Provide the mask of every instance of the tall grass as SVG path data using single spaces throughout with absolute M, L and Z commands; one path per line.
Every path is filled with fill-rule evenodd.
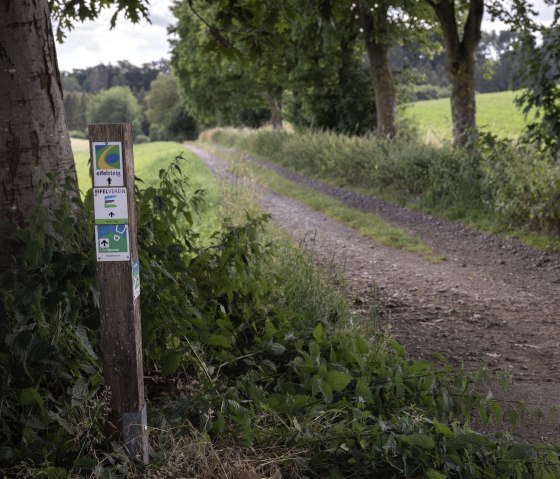
M 390 141 L 366 137 L 350 137 L 327 132 L 310 132 L 294 134 L 280 132 L 220 129 L 211 133 L 214 141 L 250 152 L 258 157 L 270 160 L 297 171 L 342 186 L 369 193 L 396 203 L 414 207 L 452 219 L 465 221 L 494 230 L 517 230 L 529 243 L 542 244 L 542 238 L 522 231 L 560 234 L 560 166 L 551 158 L 526 145 L 517 146 L 510 142 L 488 135 L 482 135 L 478 147 L 470 151 L 456 150 L 449 145 L 437 146 L 421 142 L 409 136 Z M 548 240 L 551 246 L 555 240 Z

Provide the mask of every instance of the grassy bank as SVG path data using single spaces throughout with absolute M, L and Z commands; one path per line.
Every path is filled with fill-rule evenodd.
M 454 150 L 449 146 L 434 146 L 408 138 L 387 141 L 364 137 L 348 137 L 331 133 L 311 133 L 291 134 L 282 132 L 220 129 L 209 133 L 213 141 L 224 145 L 233 146 L 302 173 L 334 184 L 370 194 L 395 203 L 422 210 L 448 219 L 462 221 L 487 231 L 504 233 L 518 237 L 528 244 L 542 248 L 559 248 L 560 211 L 557 207 L 560 181 L 560 166 L 551 158 L 536 151 L 529 146 L 516 146 L 508 142 L 482 137 L 477 149 L 469 152 Z
M 181 154 L 191 162 L 198 162 L 196 156 L 186 152 L 185 148 L 176 142 L 155 142 L 134 145 L 134 157 L 135 175 L 148 184 L 155 184 L 159 179 L 158 174 L 159 170 L 168 166 L 173 160 L 177 156 Z M 89 161 L 90 157 L 89 146 L 88 140 L 76 139 L 72 139 L 72 145 L 80 189 L 84 192 L 91 188 L 91 182 Z M 198 167 L 189 169 L 189 176 L 193 183 L 199 183 L 198 174 L 205 169 Z

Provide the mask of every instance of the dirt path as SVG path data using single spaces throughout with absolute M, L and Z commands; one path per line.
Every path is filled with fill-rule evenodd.
M 292 234 L 295 239 L 311 246 L 320 261 L 337 265 L 344 271 L 357 307 L 365 309 L 380 301 L 380 315 L 384 324 L 390 327 L 392 335 L 404 345 L 411 357 L 429 357 L 435 350 L 457 363 L 464 363 L 466 367 L 486 365 L 491 369 L 509 372 L 513 375 L 513 386 L 509 398 L 545 405 L 560 404 L 560 256 L 535 251 L 515 241 L 475 232 L 463 226 L 439 220 L 365 196 L 320 183 L 285 170 L 276 165 L 264 164 L 270 168 L 305 186 L 333 195 L 350 206 L 374 213 L 419 237 L 448 259 L 435 264 L 413 254 L 377 245 L 356 232 L 293 200 L 265 191 L 262 196 L 262 207 L 273 215 L 274 222 Z M 525 438 L 553 440 L 560 437 L 560 420 L 547 418 L 546 422 L 523 432 Z M 212 170 L 223 173 L 227 167 L 222 161 L 198 147 L 189 146 Z

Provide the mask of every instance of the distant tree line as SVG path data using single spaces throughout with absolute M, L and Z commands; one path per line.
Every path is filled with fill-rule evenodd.
M 127 61 L 120 61 L 115 65 L 102 64 L 84 69 L 75 69 L 70 72 L 61 72 L 61 81 L 64 93 L 64 102 L 68 127 L 73 137 L 85 137 L 88 124 L 100 122 L 131 122 L 137 141 L 160 140 L 182 140 L 196 137 L 196 124 L 193 118 L 188 114 L 179 94 L 177 82 L 171 71 L 169 61 L 161 60 L 136 66 Z
M 422 45 L 409 44 L 404 47 L 396 46 L 390 51 L 390 62 L 394 70 L 400 73 L 404 101 L 414 101 L 450 97 L 450 87 L 449 80 L 446 74 L 446 53 L 442 50 L 435 50 L 429 53 L 422 49 Z M 518 89 L 525 84 L 520 73 L 522 64 L 521 55 L 516 46 L 520 39 L 518 34 L 510 31 L 488 32 L 483 31 L 476 53 L 475 90 L 480 93 L 497 92 Z
M 296 50 L 293 55 L 282 60 L 287 71 L 274 73 L 278 83 L 290 83 L 290 91 L 277 87 L 282 94 L 275 100 L 270 77 L 259 78 L 260 65 L 253 65 L 249 75 L 246 69 L 230 62 L 216 59 L 211 51 L 197 52 L 196 44 L 189 44 L 190 62 L 177 63 L 187 98 L 183 101 L 177 79 L 171 71 L 171 64 L 166 59 L 137 66 L 123 60 L 114 65 L 100 65 L 61 74 L 68 125 L 74 136 L 84 136 L 88 123 L 128 120 L 133 124 L 133 130 L 141 141 L 189 138 L 196 136 L 197 122 L 203 126 L 227 125 L 257 127 L 270 120 L 274 102 L 282 107 L 283 115 L 296 125 L 319 128 L 354 134 L 363 134 L 375 125 L 375 97 L 369 85 L 369 63 L 366 56 L 355 54 L 356 31 L 349 25 L 343 25 L 335 32 L 322 32 L 309 28 L 299 34 L 307 39 L 305 51 Z M 446 71 L 446 53 L 441 49 L 428 52 L 420 43 L 410 42 L 403 46 L 395 45 L 389 52 L 390 65 L 396 75 L 401 102 L 450 97 L 450 86 Z M 520 56 L 515 47 L 519 35 L 507 31 L 483 33 L 476 55 L 475 89 L 483 93 L 509 90 L 522 86 L 522 80 L 514 73 L 519 70 Z M 191 106 L 197 120 L 187 111 L 186 102 Z M 188 33 L 183 35 L 183 42 L 189 42 Z M 283 117 L 279 111 L 276 123 Z M 193 23 L 187 27 L 193 31 Z

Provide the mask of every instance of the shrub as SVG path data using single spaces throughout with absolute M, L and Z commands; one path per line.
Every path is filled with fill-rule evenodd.
M 147 143 L 150 142 L 150 137 L 147 136 L 142 134 L 140 134 L 136 136 L 134 142 L 137 144 Z
M 88 124 L 99 123 L 113 123 L 130 122 L 132 125 L 133 135 L 141 134 L 142 117 L 143 119 L 142 110 L 138 101 L 134 96 L 129 87 L 117 86 L 102 91 L 91 97 L 87 105 L 87 120 Z
M 324 179 L 342 186 L 349 185 L 366 191 L 396 203 L 412 205 L 457 220 L 488 218 L 495 223 L 505 223 L 513 227 L 560 234 L 560 166 L 554 156 L 529 145 L 517 145 L 482 134 L 477 147 L 469 150 L 453 150 L 450 145 L 434 146 L 421 143 L 410 137 L 400 137 L 390 141 L 367 137 L 350 137 L 327 132 L 306 132 L 298 134 L 269 131 L 244 130 L 240 135 L 236 130 L 216 129 L 211 136 L 213 141 L 234 146 L 302 173 Z
M 486 151 L 484 166 L 486 188 L 493 192 L 492 205 L 499 214 L 509 223 L 513 225 L 528 225 L 535 230 L 560 234 L 560 165 L 551 154 L 541 152 L 536 148 L 529 145 L 524 145 L 517 147 L 506 141 L 498 141 L 494 138 L 487 137 L 483 146 Z
M 69 134 L 71 138 L 82 139 L 88 139 L 88 135 L 86 132 L 79 130 L 71 130 L 69 133 Z
M 559 477 L 558 449 L 545 445 L 531 446 L 494 439 L 475 433 L 467 426 L 474 407 L 483 422 L 502 418 L 499 404 L 480 394 L 484 377 L 427 362 L 408 359 L 398 342 L 379 334 L 369 339 L 351 323 L 346 302 L 304 254 L 290 247 L 281 251 L 261 234 L 266 217 L 249 218 L 241 225 L 225 224 L 208 243 L 202 243 L 192 229 L 204 192 L 190 191 L 179 160 L 160 172 L 160 185 L 137 190 L 139 259 L 142 273 L 142 323 L 146 372 L 174 378 L 181 391 L 151 399 L 150 419 L 161 434 L 192 434 L 192 424 L 197 424 L 206 437 L 226 438 L 233 444 L 288 451 L 290 472 L 304 476 L 311 470 L 319 477 L 522 477 Z M 2 245 L 6 267 L 0 279 L 0 369 L 2 373 L 0 413 L 0 457 L 7 476 L 28 465 L 28 475 L 58 477 L 87 468 L 97 477 L 112 477 L 129 473 L 148 478 L 148 472 L 117 456 L 103 437 L 106 397 L 101 389 L 96 288 L 91 208 L 62 201 L 59 209 L 39 212 L 27 229 L 3 228 Z

